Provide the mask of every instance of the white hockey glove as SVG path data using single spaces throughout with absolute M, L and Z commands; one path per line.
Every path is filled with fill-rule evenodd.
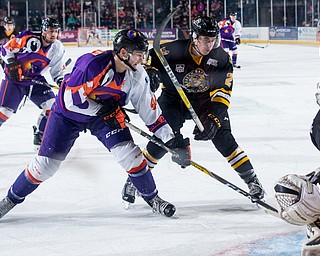
M 284 220 L 292 224 L 297 225 L 304 225 L 309 224 L 315 222 L 320 215 L 320 193 L 318 187 L 310 182 L 306 176 L 300 176 L 293 174 L 289 174 L 279 179 L 274 187 L 275 193 L 275 197 L 278 204 L 278 208 L 280 217 Z
M 320 82 L 318 82 L 316 87 L 316 91 L 315 95 L 317 104 L 320 106 Z

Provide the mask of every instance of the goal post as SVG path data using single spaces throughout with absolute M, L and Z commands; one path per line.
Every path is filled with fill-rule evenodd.
M 78 28 L 78 47 L 86 47 L 97 46 L 108 46 L 108 28 L 106 27 L 80 27 L 82 28 Z

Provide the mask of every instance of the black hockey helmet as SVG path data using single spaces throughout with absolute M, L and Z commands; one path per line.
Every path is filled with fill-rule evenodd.
M 4 21 L 4 24 L 14 24 L 14 19 L 11 17 L 7 17 L 9 16 L 5 17 L 3 21 Z
M 230 12 L 229 16 L 237 16 L 237 13 L 235 12 Z
M 217 21 L 210 17 L 206 16 L 197 16 L 193 21 L 191 26 L 192 36 L 193 39 L 197 39 L 199 35 L 200 36 L 217 37 L 219 34 L 219 27 Z
M 51 18 L 44 18 L 42 22 L 42 26 L 41 26 L 44 31 L 47 31 L 49 27 L 53 28 L 54 29 L 60 29 L 61 27 L 58 20 Z
M 115 53 L 119 53 L 122 48 L 125 48 L 128 52 L 132 53 L 134 50 L 146 52 L 148 49 L 149 44 L 148 43 L 147 39 L 144 34 L 137 30 L 133 29 L 127 29 L 119 31 L 117 34 L 116 33 L 113 43 Z

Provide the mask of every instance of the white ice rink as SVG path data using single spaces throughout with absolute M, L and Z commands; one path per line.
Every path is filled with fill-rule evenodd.
M 167 155 L 153 171 L 160 196 L 176 205 L 178 218 L 168 218 L 154 214 L 140 197 L 128 212 L 121 206 L 121 190 L 127 174 L 113 159 L 111 155 L 89 132 L 80 137 L 67 159 L 54 177 L 44 183 L 22 203 L 0 220 L 0 256 L 19 256 L 23 255 L 42 256 L 181 256 L 299 256 L 301 243 L 304 238 L 304 227 L 292 226 L 260 210 L 245 197 L 192 167 L 183 170 Z M 234 71 L 234 87 L 230 110 L 233 132 L 239 144 L 248 154 L 267 193 L 266 201 L 274 206 L 273 186 L 277 179 L 288 173 L 305 174 L 320 166 L 319 153 L 309 139 L 309 131 L 312 120 L 319 108 L 315 101 L 314 95 L 319 75 L 319 49 L 315 47 L 271 44 L 268 48 L 262 49 L 246 45 L 240 45 L 238 63 L 243 67 Z M 32 147 L 33 134 L 32 127 L 36 122 L 39 110 L 28 101 L 23 108 L 0 128 L 0 160 L 1 164 L 0 181 L 0 199 L 5 196 L 9 187 L 35 154 Z M 191 139 L 193 160 L 247 191 L 246 186 L 225 160 L 213 147 L 212 142 L 198 142 Z M 66 47 L 66 54 L 73 59 L 72 66 L 77 56 L 92 49 L 85 48 Z M 194 127 L 193 121 L 188 121 L 183 130 L 189 137 Z M 144 148 L 147 140 L 133 133 L 136 143 Z M 131 122 L 147 131 L 137 116 L 131 115 Z

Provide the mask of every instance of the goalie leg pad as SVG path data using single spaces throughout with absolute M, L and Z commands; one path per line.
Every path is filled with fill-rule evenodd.
M 312 237 L 305 241 L 302 245 L 302 250 L 301 255 L 304 256 L 318 256 L 320 253 L 320 235 Z

